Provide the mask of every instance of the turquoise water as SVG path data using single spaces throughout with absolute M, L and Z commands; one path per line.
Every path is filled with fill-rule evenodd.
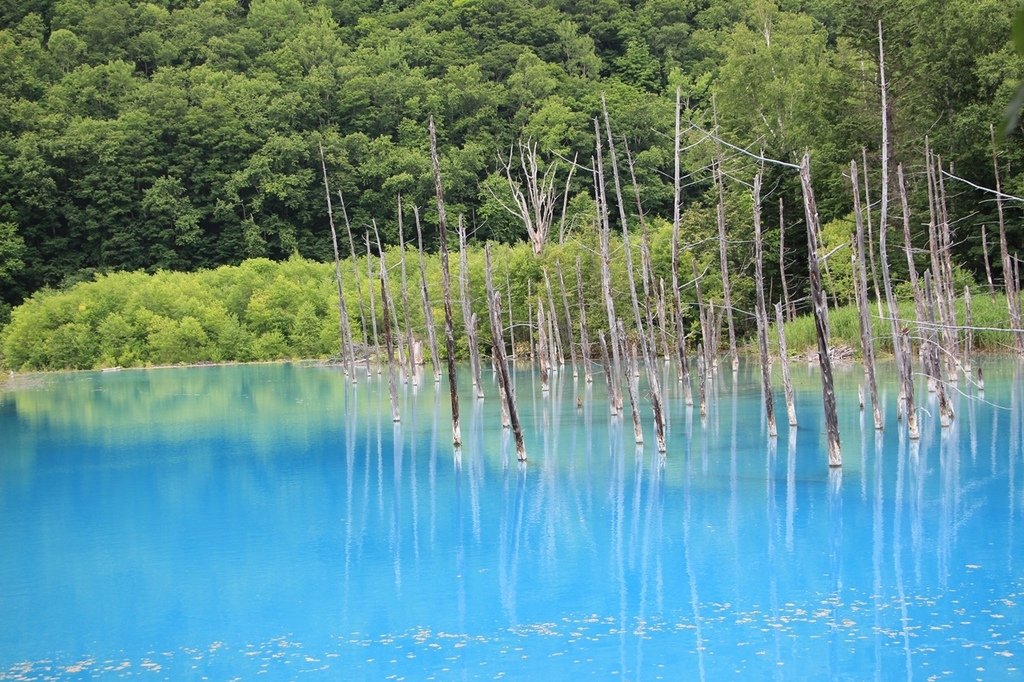
M 856 405 L 857 366 L 837 372 L 845 467 L 830 473 L 826 465 L 817 374 L 797 366 L 799 429 L 780 423 L 777 444 L 768 444 L 757 373 L 751 364 L 718 380 L 706 422 L 685 402 L 668 374 L 669 451 L 663 460 L 654 452 L 649 411 L 645 407 L 646 449 L 635 449 L 630 418 L 610 420 L 601 377 L 589 388 L 563 371 L 546 397 L 534 373 L 515 374 L 530 461 L 522 468 L 500 423 L 492 376 L 485 375 L 487 397 L 481 404 L 463 390 L 463 449 L 452 454 L 447 386 L 401 387 L 402 423 L 392 424 L 386 379 L 345 384 L 335 369 L 287 364 L 50 375 L 0 393 L 0 680 L 143 674 L 162 678 L 385 679 L 714 679 L 1019 678 L 1024 660 L 1024 410 L 1021 368 L 1004 361 L 988 361 L 984 396 L 962 380 L 955 393 L 956 425 L 940 431 L 933 399 L 922 393 L 921 443 L 904 440 L 894 414 L 895 386 L 883 381 L 887 428 L 878 437 Z

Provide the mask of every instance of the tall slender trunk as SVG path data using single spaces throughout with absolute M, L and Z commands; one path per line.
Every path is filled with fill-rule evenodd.
M 333 216 L 333 210 L 322 143 L 319 148 L 326 199 L 329 222 L 331 234 L 335 269 L 335 279 L 338 298 L 339 328 L 342 359 L 347 355 L 349 362 L 346 372 L 354 384 L 356 379 L 354 349 L 347 310 L 343 293 L 342 278 L 337 236 Z
M 878 398 L 872 330 L 868 297 L 867 270 L 865 263 L 865 228 L 864 213 L 861 206 L 857 164 L 851 160 L 850 169 L 853 191 L 856 232 L 855 239 L 856 247 L 854 255 L 855 271 L 855 291 L 858 310 L 862 352 L 862 358 L 872 404 L 873 421 L 875 429 L 882 429 L 883 425 Z M 884 221 L 880 221 L 881 242 L 884 246 L 886 240 L 884 226 Z M 883 188 L 883 197 L 887 194 Z M 886 258 L 884 253 L 881 258 Z
M 685 402 L 688 406 L 693 404 L 686 348 L 686 336 L 681 303 L 679 276 L 679 255 L 681 196 L 681 165 L 680 161 L 681 143 L 681 102 L 680 91 L 677 87 L 675 106 L 674 161 L 673 224 L 671 251 L 672 288 L 673 295 L 674 315 L 676 326 L 676 349 L 678 354 L 679 368 L 678 377 L 683 386 Z
M 789 367 L 788 354 L 785 335 L 782 307 L 780 303 L 775 303 L 776 319 L 776 323 L 779 346 L 779 352 L 787 410 L 788 422 L 791 427 L 798 426 L 794 400 L 794 394 Z
M 465 224 L 461 214 L 457 221 L 459 244 L 459 278 L 461 307 L 463 315 L 464 325 L 468 342 L 471 368 L 472 384 L 478 399 L 482 399 L 484 395 L 481 380 L 481 367 L 475 319 L 471 306 L 468 260 L 467 256 Z
M 410 318 L 410 307 L 408 297 L 408 288 L 406 264 L 406 252 L 404 234 L 404 223 L 401 199 L 401 195 L 398 195 L 398 226 L 400 253 L 401 285 L 402 306 L 407 343 L 407 351 L 408 369 L 413 386 L 418 383 L 413 333 Z
M 417 238 L 419 267 L 421 279 L 421 294 L 433 370 L 435 379 L 435 383 L 440 382 L 441 375 L 439 355 L 432 309 L 429 296 L 427 283 L 425 261 L 423 249 L 422 232 L 418 207 L 413 207 Z
M 576 258 L 576 273 L 579 316 L 580 339 L 581 357 L 584 370 L 585 383 L 592 383 L 590 348 L 588 336 L 586 312 L 586 303 L 583 292 L 581 261 L 580 257 Z
M 453 444 L 458 448 L 461 444 L 461 433 L 459 413 L 459 402 L 457 388 L 457 373 L 456 369 L 453 319 L 451 301 L 451 288 L 447 239 L 447 221 L 437 147 L 435 126 L 432 115 L 429 120 L 430 151 L 435 185 L 435 192 L 438 211 L 438 226 L 442 275 L 442 289 L 445 313 L 445 338 L 452 418 Z
M 784 234 L 785 228 L 783 199 L 780 196 L 779 201 L 779 259 L 780 277 L 783 296 L 783 305 L 786 312 L 787 320 L 792 321 L 795 317 L 795 306 L 790 298 L 789 291 L 785 269 L 785 261 Z
M 573 322 L 562 270 L 560 261 L 556 260 L 556 271 L 560 287 L 560 295 L 563 303 L 566 325 L 567 335 L 568 339 L 566 344 L 569 348 L 572 365 L 573 378 L 578 378 L 578 366 L 576 350 L 573 341 Z
M 755 235 L 755 247 L 756 255 L 755 264 L 756 312 L 762 380 L 762 387 L 769 437 L 774 439 L 777 435 L 777 429 L 770 375 L 770 360 L 768 352 L 767 331 L 768 324 L 765 306 L 763 279 L 763 249 L 761 223 L 761 172 L 754 177 L 753 196 L 754 201 L 753 216 Z
M 393 422 L 400 422 L 399 402 L 396 383 L 395 345 L 392 333 L 391 320 L 391 305 L 389 299 L 385 260 L 382 258 L 380 263 L 381 271 L 380 281 L 382 302 L 382 306 L 384 310 L 383 321 L 383 328 L 387 357 L 389 381 L 389 392 L 392 409 Z
M 829 355 L 828 320 L 828 308 L 821 282 L 820 268 L 815 236 L 820 229 L 817 209 L 811 182 L 809 154 L 805 152 L 800 169 L 800 175 L 804 204 L 808 239 L 810 283 L 818 348 L 819 363 L 821 367 L 824 413 L 828 451 L 828 463 L 830 467 L 842 466 L 842 458 L 831 359 Z
M 516 404 L 514 385 L 510 377 L 510 371 L 504 350 L 504 341 L 501 322 L 500 309 L 501 299 L 500 294 L 495 293 L 491 275 L 490 244 L 485 244 L 485 262 L 486 284 L 493 341 L 493 350 L 495 365 L 497 370 L 501 396 L 512 428 L 516 445 L 517 457 L 520 462 L 525 462 L 527 458 L 523 434 Z

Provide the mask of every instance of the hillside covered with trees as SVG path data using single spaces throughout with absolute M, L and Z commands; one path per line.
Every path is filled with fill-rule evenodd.
M 679 88 L 687 111 L 683 240 L 691 256 L 717 272 L 716 191 L 709 168 L 714 149 L 702 131 L 714 129 L 735 145 L 791 162 L 810 149 L 826 242 L 849 242 L 852 199 L 847 175 L 850 158 L 864 159 L 877 196 L 881 126 L 876 22 L 885 26 L 893 162 L 906 165 L 916 237 L 927 219 L 923 152 L 926 141 L 959 176 L 994 187 L 992 124 L 998 125 L 1024 74 L 1024 58 L 1014 49 L 1010 29 L 1017 7 L 1001 0 L 596 0 L 435 0 L 374 3 L 365 0 L 141 1 L 131 0 L 13 0 L 0 7 L 0 325 L 9 318 L 10 308 L 44 287 L 62 288 L 116 271 L 200 270 L 253 258 L 331 260 L 318 147 L 322 144 L 333 188 L 341 191 L 359 252 L 374 220 L 386 245 L 397 243 L 397 198 L 422 209 L 425 246 L 436 249 L 433 189 L 426 128 L 431 115 L 437 124 L 450 215 L 465 215 L 473 241 L 519 242 L 527 237 L 523 223 L 504 208 L 509 190 L 502 163 L 517 140 L 533 140 L 561 186 L 573 157 L 589 162 L 603 93 L 617 134 L 632 153 L 640 202 L 649 218 L 672 216 L 673 106 Z M 729 249 L 739 308 L 752 299 L 749 180 L 755 162 L 732 152 L 724 160 Z M 950 183 L 955 259 L 977 281 L 985 279 L 980 228 L 996 222 L 996 206 L 984 193 Z M 784 200 L 788 273 L 795 298 L 803 294 L 806 254 L 798 178 L 784 169 L 767 167 L 765 182 L 771 201 Z M 569 186 L 562 232 L 588 240 L 594 217 L 592 178 L 580 171 Z M 1024 196 L 1024 151 L 1019 129 L 996 141 L 1003 192 Z M 767 211 L 768 285 L 779 297 L 778 214 Z M 1018 252 L 1024 244 L 1020 204 L 1007 206 L 1008 248 Z M 629 188 L 624 207 L 632 218 L 638 213 Z

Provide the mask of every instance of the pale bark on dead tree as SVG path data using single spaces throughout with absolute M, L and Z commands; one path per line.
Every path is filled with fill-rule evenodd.
M 713 364 L 711 358 L 714 353 L 708 349 L 714 344 L 714 335 L 711 328 L 714 315 L 704 303 L 701 284 L 702 275 L 698 273 L 695 261 L 690 260 L 694 282 L 696 299 L 701 330 L 702 341 L 701 346 L 704 357 L 704 371 L 710 375 Z
M 440 382 L 441 374 L 439 354 L 432 309 L 428 291 L 425 261 L 423 249 L 422 232 L 418 207 L 414 206 L 413 209 L 417 236 L 418 256 L 421 281 L 421 295 L 427 332 L 435 383 Z
M 343 291 L 340 259 L 337 236 L 333 216 L 333 210 L 326 166 L 322 144 L 319 144 L 319 150 L 326 197 L 327 209 L 332 240 L 335 271 L 335 277 L 338 299 L 339 327 L 342 359 L 347 356 L 349 362 L 346 371 L 352 382 L 356 383 L 354 348 Z
M 526 446 L 522 436 L 522 426 L 519 420 L 519 412 L 515 402 L 515 387 L 512 383 L 511 374 L 505 354 L 505 341 L 502 336 L 501 310 L 502 298 L 500 294 L 494 294 L 490 299 L 490 323 L 495 341 L 495 365 L 498 369 L 498 380 L 502 387 L 502 393 L 515 441 L 516 458 L 521 462 L 526 462 Z
M 622 341 L 622 355 L 625 361 L 627 391 L 630 404 L 635 443 L 639 446 L 643 444 L 644 440 L 641 422 L 639 402 L 637 395 L 636 362 L 636 351 L 634 342 L 627 341 L 622 321 L 618 319 L 619 337 Z
M 612 363 L 611 369 L 613 381 L 610 387 L 611 394 L 616 404 L 616 410 L 621 412 L 623 405 L 620 381 L 622 372 L 621 367 L 619 345 L 616 327 L 616 319 L 614 300 L 612 295 L 610 241 L 610 229 L 604 179 L 600 127 L 598 120 L 594 118 L 596 160 L 594 166 L 596 178 L 595 186 L 599 216 L 599 231 L 601 254 L 601 278 L 609 329 L 608 329 Z
M 374 233 L 381 264 L 381 275 L 384 279 L 386 285 L 390 288 L 390 283 L 388 279 L 388 270 L 386 264 L 386 256 L 376 225 L 375 220 L 371 219 L 371 223 Z M 393 306 L 383 307 L 384 313 L 391 316 L 391 324 L 393 330 L 400 330 L 397 318 L 397 312 Z M 400 345 L 396 343 L 395 351 L 398 358 L 399 367 L 404 365 L 404 359 Z
M 467 254 L 465 222 L 461 214 L 457 221 L 459 244 L 459 260 L 460 264 L 459 273 L 460 298 L 466 336 L 468 341 L 471 369 L 472 383 L 477 399 L 484 398 L 481 376 L 481 366 L 475 319 L 471 306 L 469 271 Z
M 400 253 L 401 291 L 403 313 L 407 343 L 407 351 L 408 369 L 412 385 L 418 385 L 418 375 L 416 365 L 416 352 L 410 317 L 410 307 L 408 297 L 408 287 L 406 263 L 406 253 L 404 233 L 404 220 L 402 208 L 401 195 L 398 195 L 398 230 Z
M 582 365 L 583 363 L 585 383 L 592 383 L 590 348 L 588 336 L 585 299 L 583 292 L 582 278 L 581 259 L 577 256 L 576 263 L 577 298 L 579 314 L 580 342 Z
M 857 163 L 851 160 L 850 169 L 853 190 L 855 222 L 856 228 L 854 258 L 855 293 L 858 310 L 863 363 L 872 405 L 873 422 L 875 429 L 882 429 L 883 425 L 878 398 L 872 330 L 868 297 L 867 269 L 865 263 L 865 244 L 866 240 L 864 214 L 861 205 Z M 885 221 L 881 220 L 879 226 L 882 244 L 885 245 Z M 883 205 L 882 214 L 885 215 L 885 198 L 887 193 L 883 188 Z M 882 253 L 883 260 L 887 257 Z
M 451 288 L 447 239 L 447 222 L 434 123 L 432 115 L 429 121 L 430 150 L 435 186 L 435 193 L 438 210 L 438 225 L 442 279 L 442 289 L 445 313 L 445 340 L 452 414 L 453 436 L 453 444 L 457 447 L 461 445 L 461 432 L 459 414 L 453 319 L 451 303 Z
M 548 308 L 550 315 L 549 322 L 553 336 L 552 355 L 553 363 L 560 367 L 564 364 L 564 355 L 560 327 L 558 322 L 553 292 L 546 267 L 542 267 L 542 273 L 544 281 L 548 303 Z
M 602 352 L 602 364 L 606 379 L 608 394 L 608 400 L 610 413 L 613 417 L 620 412 L 613 394 L 614 391 L 613 370 L 611 366 L 607 344 L 605 340 L 603 330 L 598 331 L 600 345 Z
M 837 467 L 842 465 L 842 459 L 835 393 L 832 372 L 832 363 L 829 354 L 828 321 L 828 308 L 821 282 L 821 277 L 815 236 L 820 230 L 818 214 L 811 181 L 809 153 L 805 152 L 801 163 L 800 172 L 808 239 L 809 267 L 810 282 L 819 359 L 822 378 L 823 402 L 829 467 Z
M 973 334 L 973 322 L 971 294 L 969 286 L 965 285 L 964 290 L 965 324 L 964 330 L 965 336 L 963 346 L 963 364 L 965 375 L 969 377 L 972 370 Z
M 943 361 L 942 354 L 950 352 L 948 348 L 943 349 L 938 340 L 938 336 L 934 331 L 932 337 L 933 370 L 936 374 L 936 391 L 938 399 L 941 427 L 950 427 L 955 417 L 955 413 L 947 394 L 945 368 L 947 363 Z M 935 324 L 934 309 L 941 306 L 938 300 L 938 294 L 934 279 L 926 271 L 925 284 L 928 301 L 927 305 L 930 312 L 929 322 L 934 330 Z
M 862 146 L 862 153 L 864 184 L 864 217 L 867 229 L 866 238 L 870 266 L 871 280 L 879 316 L 882 315 L 881 301 L 874 249 L 874 243 L 870 194 L 870 184 L 869 180 L 866 147 Z M 883 141 L 882 180 L 882 204 L 886 204 L 887 196 L 887 168 L 888 160 L 887 133 Z M 880 232 L 886 228 L 885 218 L 880 218 Z M 879 208 L 881 213 L 885 213 L 888 205 L 883 205 Z M 882 122 L 887 127 L 888 123 Z M 883 103 L 883 109 L 887 104 Z M 887 114 L 883 111 L 883 117 Z
M 377 363 L 377 373 L 380 374 L 381 370 L 378 361 L 380 354 L 374 287 L 372 283 L 374 280 L 372 258 L 369 233 L 365 234 L 367 270 L 367 274 L 370 303 L 370 315 L 373 338 L 373 352 L 372 357 L 373 361 Z M 367 370 L 369 375 L 370 361 L 368 359 Z
M 908 329 L 904 327 L 899 332 L 900 351 L 897 355 L 898 360 L 903 366 L 898 374 L 902 384 L 902 392 L 904 396 L 906 420 L 908 432 L 908 437 L 912 440 L 918 440 L 920 436 L 915 400 L 913 374 L 913 362 Z
M 578 377 L 578 361 L 573 336 L 573 322 L 562 270 L 560 261 L 556 260 L 556 272 L 560 286 L 559 291 L 563 304 L 565 319 L 567 336 L 567 340 L 566 344 L 570 351 L 570 357 L 572 365 L 572 375 L 574 379 Z
M 723 301 L 728 328 L 729 351 L 732 369 L 735 373 L 738 369 L 738 358 L 733 316 L 731 293 L 731 284 L 728 264 L 723 172 L 721 166 L 723 159 L 719 150 L 715 164 L 715 180 L 718 191 L 718 202 L 716 214 L 718 227 L 720 264 L 723 287 Z
M 363 301 L 363 295 L 360 280 L 359 259 L 355 250 L 353 235 L 342 191 L 337 192 L 350 248 L 349 256 L 352 270 L 353 278 L 356 288 L 356 294 L 360 323 L 360 329 L 362 333 L 364 341 L 368 341 L 369 337 Z M 367 365 L 367 373 L 369 376 L 369 365 Z
M 798 425 L 794 399 L 794 395 L 789 366 L 788 353 L 785 334 L 782 307 L 780 303 L 775 303 L 776 319 L 776 323 L 779 347 L 779 353 L 787 411 L 788 423 L 792 428 Z
M 902 163 L 897 168 L 897 175 L 903 218 L 903 236 L 904 250 L 908 265 L 908 275 L 914 301 L 917 326 L 917 335 L 921 337 L 921 325 L 925 319 L 925 313 L 922 294 L 914 258 L 911 231 L 911 218 Z M 893 326 L 896 326 L 895 313 L 892 309 L 889 314 L 893 317 Z
M 380 281 L 383 312 L 383 331 L 387 356 L 389 383 L 389 392 L 392 409 L 392 416 L 393 422 L 400 422 L 399 403 L 396 382 L 395 344 L 392 336 L 391 319 L 391 308 L 388 291 L 388 285 L 386 277 L 386 266 L 385 261 L 382 257 Z
M 517 143 L 519 160 L 518 168 L 514 169 L 515 148 L 510 148 L 508 158 L 500 160 L 513 201 L 514 206 L 509 206 L 498 194 L 492 191 L 493 198 L 508 212 L 522 221 L 535 254 L 541 253 L 548 238 L 554 218 L 556 195 L 555 186 L 557 171 L 557 163 L 552 162 L 542 170 L 536 142 L 528 140 L 525 144 L 521 140 Z M 566 192 L 571 181 L 572 166 L 566 184 Z
M 542 392 L 546 393 L 550 390 L 549 381 L 549 372 L 550 352 L 548 347 L 548 343 L 543 301 L 538 301 L 537 318 L 538 337 L 539 341 L 538 356 L 539 362 Z
M 768 325 L 764 294 L 763 277 L 763 243 L 761 225 L 761 172 L 754 177 L 753 190 L 753 197 L 754 201 L 753 216 L 755 235 L 755 261 L 756 317 L 759 345 L 762 381 L 762 387 L 769 437 L 774 439 L 777 435 L 777 429 L 770 373 L 770 360 L 768 351 L 767 330 Z
M 982 224 L 981 232 L 983 256 L 987 282 L 990 299 L 994 300 L 995 294 L 995 288 L 991 268 L 989 253 L 989 248 L 987 240 L 986 225 Z
M 707 396 L 706 385 L 708 373 L 706 366 L 706 357 L 704 348 L 702 343 L 698 343 L 697 356 L 698 383 L 700 416 L 704 419 L 707 415 Z
M 783 295 L 783 305 L 786 312 L 787 320 L 792 321 L 795 317 L 795 306 L 790 298 L 789 291 L 785 269 L 785 259 L 786 255 L 784 245 L 784 236 L 785 228 L 783 199 L 780 196 L 779 201 L 779 262 L 781 286 Z
M 996 200 L 999 228 L 1000 251 L 1003 270 L 1004 289 L 1007 299 L 1008 309 L 1016 351 L 1020 355 L 1024 355 L 1024 328 L 1022 328 L 1021 307 L 1014 266 L 1012 262 L 1008 247 L 1001 191 L 1001 184 L 994 132 L 994 128 L 990 127 L 992 143 L 992 157 L 996 189 Z
M 692 405 L 693 401 L 689 375 L 689 369 L 686 348 L 686 336 L 681 303 L 679 272 L 679 252 L 681 209 L 681 105 L 680 91 L 677 87 L 675 107 L 673 216 L 673 226 L 671 250 L 672 285 L 676 338 L 676 349 L 678 354 L 679 370 L 678 374 L 679 382 L 683 384 L 684 396 L 687 405 Z
M 502 374 L 502 365 L 507 370 L 504 348 L 504 339 L 500 316 L 500 295 L 495 293 L 492 273 L 490 243 L 486 243 L 484 248 L 485 262 L 485 283 L 489 316 L 492 333 L 492 364 L 497 378 L 502 424 L 503 428 L 511 428 L 510 405 L 506 395 L 506 389 Z

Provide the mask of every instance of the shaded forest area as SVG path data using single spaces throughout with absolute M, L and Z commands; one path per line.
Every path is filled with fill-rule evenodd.
M 826 248 L 842 248 L 852 233 L 849 159 L 865 159 L 868 182 L 877 189 L 881 136 L 876 21 L 885 24 L 893 162 L 906 165 L 913 215 L 927 216 L 924 139 L 959 176 L 994 187 L 990 124 L 999 122 L 1024 73 L 1024 57 L 1015 51 L 1010 37 L 1015 5 L 998 0 L 754 0 L 549 1 L 473 0 L 402 2 L 268 0 L 147 3 L 121 0 L 10 1 L 0 8 L 0 321 L 13 306 L 42 287 L 63 287 L 117 270 L 197 270 L 259 257 L 331 259 L 317 147 L 322 143 L 334 190 L 341 190 L 358 246 L 375 220 L 385 244 L 397 244 L 397 199 L 429 210 L 434 192 L 426 131 L 431 115 L 436 122 L 450 215 L 465 215 L 472 241 L 518 242 L 528 237 L 523 222 L 503 208 L 510 200 L 503 162 L 518 139 L 535 141 L 542 166 L 563 183 L 572 157 L 589 157 L 603 92 L 619 139 L 632 150 L 641 205 L 650 218 L 672 216 L 673 106 L 677 87 L 684 97 L 687 121 L 747 149 L 794 163 L 810 149 Z M 699 128 L 692 127 L 682 160 L 687 177 L 681 225 L 685 251 L 716 273 L 719 267 L 715 211 L 719 194 L 709 169 L 714 151 Z M 749 178 L 752 160 L 736 153 L 723 160 L 729 254 L 737 308 L 752 308 Z M 996 207 L 988 196 L 960 183 L 951 195 L 954 258 L 975 281 L 985 277 L 980 226 L 996 224 Z M 798 177 L 766 167 L 765 192 L 787 205 L 787 274 L 795 299 L 805 296 L 806 254 Z M 579 172 L 568 189 L 563 234 L 592 240 L 595 210 L 589 174 Z M 1018 130 L 996 144 L 1003 192 L 1024 196 L 1024 153 Z M 778 215 L 765 215 L 766 278 L 772 300 L 779 298 Z M 1020 205 L 1007 207 L 1007 236 L 1013 253 L 1024 247 Z M 435 212 L 423 210 L 424 244 L 436 249 Z M 922 216 L 914 221 L 915 238 L 926 233 Z M 624 210 L 638 214 L 631 196 Z

